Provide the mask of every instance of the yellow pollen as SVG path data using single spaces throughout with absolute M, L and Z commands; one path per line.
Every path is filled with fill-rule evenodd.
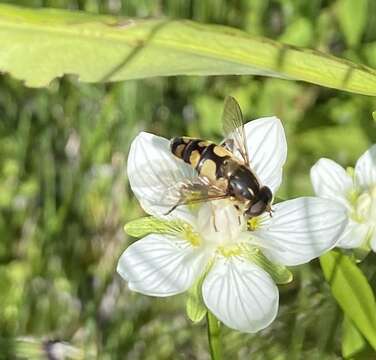
M 252 217 L 254 218 L 250 218 L 247 223 L 248 230 L 249 230 L 253 231 L 258 229 L 260 225 L 260 221 L 259 217 Z
M 222 255 L 227 258 L 232 256 L 236 256 L 241 255 L 242 251 L 241 247 L 237 245 L 233 245 L 235 246 L 219 246 L 217 249 L 218 252 Z
M 185 224 L 183 227 L 184 227 L 183 236 L 187 241 L 191 243 L 192 246 L 197 247 L 201 245 L 201 239 L 198 233 L 193 231 L 190 225 Z

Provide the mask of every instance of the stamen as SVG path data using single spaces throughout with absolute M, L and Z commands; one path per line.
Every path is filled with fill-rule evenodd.
M 202 242 L 199 234 L 193 230 L 191 226 L 187 224 L 184 224 L 184 229 L 182 233 L 183 238 L 190 242 L 192 246 L 196 247 L 200 246 Z
M 241 255 L 242 251 L 242 250 L 241 246 L 237 245 L 232 245 L 234 246 L 219 246 L 217 249 L 218 252 L 225 257 L 228 258 L 232 256 L 237 256 Z
M 248 230 L 253 231 L 257 230 L 260 226 L 260 218 L 258 217 L 251 217 L 247 222 L 247 224 Z

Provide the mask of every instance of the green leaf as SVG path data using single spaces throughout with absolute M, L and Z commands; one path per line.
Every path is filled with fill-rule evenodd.
M 342 329 L 342 354 L 345 359 L 352 358 L 357 354 L 360 353 L 367 347 L 367 343 L 364 338 L 356 327 L 350 319 L 346 315 L 343 320 Z
M 292 273 L 284 266 L 275 264 L 270 261 L 259 249 L 253 248 L 247 248 L 246 252 L 250 260 L 259 266 L 267 272 L 277 284 L 286 284 L 292 281 L 293 277 Z
M 337 2 L 338 10 L 338 18 L 340 26 L 345 36 L 346 41 L 350 47 L 358 44 L 364 31 L 366 25 L 368 14 L 368 0 L 341 0 Z
M 151 216 L 149 217 L 144 217 L 128 222 L 124 227 L 125 232 L 130 236 L 139 238 L 147 235 L 151 233 L 159 234 L 176 235 L 186 230 L 186 225 L 183 221 L 175 220 L 171 221 L 161 220 Z
M 205 316 L 207 312 L 207 308 L 203 302 L 202 295 L 202 285 L 207 272 L 206 270 L 205 272 L 195 283 L 188 292 L 188 296 L 186 304 L 186 309 L 187 315 L 192 322 L 198 322 L 202 320 Z
M 229 27 L 206 25 L 184 20 L 136 20 L 49 9 L 29 9 L 0 4 L 0 71 L 5 72 L 33 87 L 47 86 L 51 80 L 64 74 L 76 74 L 81 81 L 88 82 L 113 81 L 144 78 L 156 76 L 195 75 L 257 74 L 304 81 L 324 86 L 367 95 L 376 95 L 376 71 L 320 52 L 286 45 L 267 39 L 250 36 L 246 33 Z
M 355 325 L 362 334 L 368 341 L 372 347 L 376 350 L 376 305 L 374 295 L 370 286 L 365 276 L 351 259 L 337 251 L 332 251 L 320 257 L 320 263 L 325 277 L 331 287 L 333 295 L 345 314 Z

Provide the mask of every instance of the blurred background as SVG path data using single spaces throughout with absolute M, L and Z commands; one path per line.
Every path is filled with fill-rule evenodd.
M 0 358 L 43 358 L 43 351 L 60 348 L 74 356 L 85 354 L 85 358 L 116 359 L 209 359 L 205 323 L 194 325 L 185 316 L 184 296 L 163 299 L 151 298 L 130 292 L 115 270 L 120 253 L 134 240 L 126 236 L 122 228 L 126 222 L 143 214 L 129 187 L 125 170 L 130 143 L 139 131 L 145 130 L 168 138 L 182 134 L 218 140 L 222 137 L 220 119 L 225 95 L 237 97 L 247 120 L 275 114 L 282 119 L 287 134 L 289 150 L 283 185 L 277 197 L 289 198 L 312 193 L 308 170 L 321 157 L 330 157 L 345 166 L 353 166 L 356 160 L 376 139 L 376 122 L 371 118 L 376 106 L 376 99 L 295 82 L 257 77 L 171 77 L 107 84 L 87 85 L 69 77 L 54 81 L 47 89 L 31 89 L 3 74 L 0 78 Z M 13 0 L 8 3 L 34 7 L 53 7 L 136 17 L 172 17 L 233 26 L 253 34 L 273 38 L 290 44 L 318 49 L 376 68 L 376 1 L 358 1 L 292 0 L 217 0 L 157 1 L 135 0 Z M 282 287 L 279 317 L 270 327 L 254 336 L 223 329 L 225 359 L 339 359 L 342 315 L 322 277 L 318 262 L 294 269 L 295 281 Z M 369 256 L 363 265 L 364 271 L 376 257 Z M 372 283 L 376 288 L 376 279 L 373 275 Z

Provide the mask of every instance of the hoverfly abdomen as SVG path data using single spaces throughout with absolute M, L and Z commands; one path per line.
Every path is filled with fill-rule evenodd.
M 200 139 L 185 137 L 176 137 L 171 140 L 170 147 L 173 154 L 195 168 L 199 175 L 214 181 L 218 180 L 218 178 L 224 177 L 223 168 L 224 161 L 233 155 L 226 149 L 209 141 Z
M 201 154 L 205 148 L 204 146 L 199 146 L 199 144 L 205 142 L 200 139 L 191 138 L 187 137 L 176 137 L 171 140 L 170 145 L 171 152 L 177 157 L 181 159 L 195 168 L 197 164 L 200 159 Z

